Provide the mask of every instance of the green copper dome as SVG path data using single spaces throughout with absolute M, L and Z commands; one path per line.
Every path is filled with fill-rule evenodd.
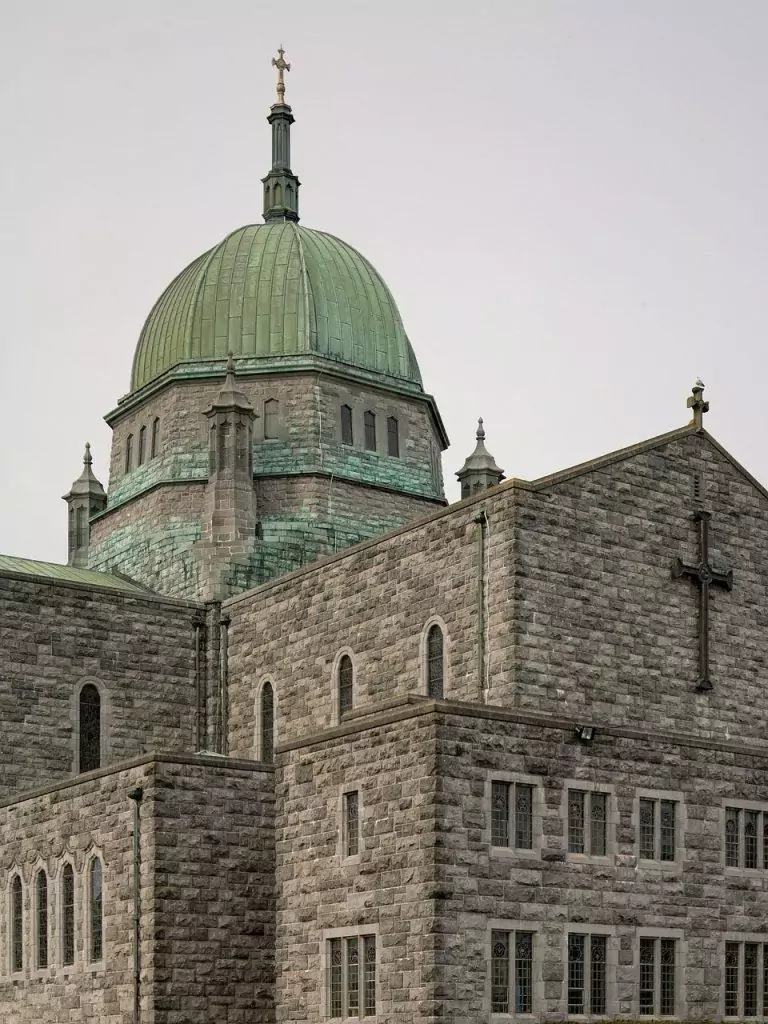
M 344 366 L 360 369 L 421 389 L 420 372 L 392 295 L 380 275 L 360 253 L 334 236 L 301 226 L 291 219 L 241 227 L 185 268 L 159 298 L 145 323 L 134 356 L 131 389 L 136 391 L 179 363 L 222 360 L 230 350 L 236 358 L 276 359 L 285 366 L 285 357 L 320 356 Z

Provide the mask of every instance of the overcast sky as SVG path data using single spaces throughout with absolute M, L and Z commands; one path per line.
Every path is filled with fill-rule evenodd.
M 428 390 L 435 395 L 453 445 L 443 458 L 448 480 L 472 448 L 477 415 L 485 417 L 489 448 L 508 476 L 533 478 L 679 426 L 689 419 L 684 402 L 697 375 L 704 379 L 712 408 L 705 425 L 757 477 L 768 484 L 768 441 L 765 387 L 768 255 L 768 2 L 761 0 L 303 0 L 279 3 L 254 0 L 2 0 L 0 47 L 0 295 L 0 398 L 5 415 L 0 450 L 0 551 L 55 561 L 66 560 L 66 508 L 60 497 L 78 474 L 84 440 L 92 441 L 97 474 L 106 485 L 110 432 L 101 418 L 128 389 L 132 355 L 143 321 L 158 294 L 185 265 L 239 225 L 261 221 L 261 179 L 270 165 L 270 138 L 265 118 L 275 90 L 270 60 L 281 40 L 292 64 L 286 95 L 294 110 L 293 168 L 300 178 L 302 223 L 337 234 L 363 252 L 387 279 L 399 306 Z

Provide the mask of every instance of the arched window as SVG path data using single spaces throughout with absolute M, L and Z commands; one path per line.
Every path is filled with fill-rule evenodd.
M 346 712 L 352 709 L 354 701 L 353 687 L 354 675 L 352 660 L 348 655 L 343 655 L 339 661 L 338 672 L 338 694 L 339 718 Z
M 101 766 L 101 698 L 97 687 L 89 683 L 82 687 L 79 697 L 79 772 L 85 772 L 97 769 Z
M 146 455 L 146 426 L 142 425 L 139 432 L 138 453 L 138 465 L 142 465 L 144 463 Z
M 364 431 L 365 449 L 369 451 L 376 451 L 376 415 L 371 411 L 364 412 Z
M 35 888 L 36 919 L 35 928 L 36 950 L 36 965 L 38 969 L 48 968 L 48 883 L 46 871 L 42 869 L 37 872 Z
M 102 867 L 100 858 L 96 857 L 90 862 L 89 877 L 89 915 L 90 919 L 89 958 L 92 963 L 102 960 L 103 948 L 103 912 Z
M 131 471 L 133 456 L 133 434 L 128 434 L 126 439 L 124 471 L 127 473 Z
M 271 682 L 266 682 L 262 688 L 261 697 L 261 719 L 260 724 L 261 760 L 268 763 L 272 763 L 274 759 L 274 692 Z
M 75 885 L 74 872 L 71 864 L 65 863 L 62 873 L 61 894 L 61 940 L 62 962 L 65 966 L 74 964 L 75 944 Z
M 400 453 L 399 446 L 399 425 L 397 417 L 388 417 L 387 422 L 387 434 L 388 452 L 389 456 L 398 457 Z
M 353 436 L 352 409 L 348 404 L 341 405 L 341 439 L 343 444 L 349 445 L 353 445 Z
M 435 624 L 429 630 L 427 638 L 427 695 L 434 699 L 442 699 L 444 695 L 444 650 L 443 633 L 440 627 Z
M 23 968 L 23 896 L 21 878 L 17 873 L 12 879 L 11 888 L 11 905 L 10 909 L 11 921 L 11 968 L 13 972 L 21 972 Z
M 160 421 L 158 417 L 155 417 L 152 424 L 151 440 L 150 445 L 150 457 L 153 458 L 158 454 L 159 434 Z
M 264 407 L 264 439 L 276 439 L 278 436 L 279 403 L 277 399 L 272 398 L 265 400 Z

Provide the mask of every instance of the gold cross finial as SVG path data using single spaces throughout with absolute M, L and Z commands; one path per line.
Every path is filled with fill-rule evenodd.
M 284 71 L 291 71 L 291 64 L 284 60 L 284 49 L 281 44 L 278 50 L 279 56 L 271 61 L 272 65 L 278 69 L 277 94 L 277 104 L 285 104 L 285 90 Z
M 698 428 L 703 427 L 703 414 L 709 411 L 709 402 L 703 399 L 704 384 L 699 377 L 692 389 L 692 393 L 687 400 L 687 407 L 693 410 L 693 419 L 691 423 Z

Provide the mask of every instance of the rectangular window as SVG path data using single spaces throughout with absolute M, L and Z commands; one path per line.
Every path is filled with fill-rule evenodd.
M 606 973 L 607 951 L 607 936 L 572 933 L 568 935 L 568 977 L 567 1012 L 571 1015 L 602 1015 L 606 1013 L 607 999 L 607 977 Z
M 592 856 L 605 856 L 607 848 L 607 794 L 569 788 L 567 796 L 568 816 L 568 853 L 586 853 Z
M 365 449 L 369 451 L 376 451 L 376 418 L 374 413 L 367 410 L 364 414 L 364 435 Z
M 768 945 L 751 941 L 726 941 L 725 946 L 724 993 L 724 1016 L 743 1018 L 766 1016 L 768 1012 Z
M 525 931 L 506 931 L 494 930 L 491 934 L 491 1007 L 492 1013 L 502 1013 L 529 1014 L 533 1012 L 533 932 Z
M 354 935 L 341 938 L 329 939 L 327 945 L 328 964 L 327 977 L 327 991 L 328 1013 L 331 1018 L 360 1018 L 376 1016 L 376 937 L 372 935 Z
M 641 937 L 640 941 L 639 956 L 639 1011 L 640 1015 L 661 1016 L 671 1016 L 675 1015 L 676 989 L 675 982 L 676 938 Z
M 494 780 L 491 787 L 491 844 L 497 847 L 511 847 L 517 849 L 533 849 L 533 786 L 529 784 L 507 782 Z
M 639 859 L 659 860 L 673 863 L 676 859 L 676 831 L 677 801 L 663 799 L 641 798 L 639 802 Z
M 768 869 L 768 811 L 752 808 L 733 806 L 725 806 L 724 858 L 726 867 L 739 868 L 753 870 Z
M 359 794 L 357 790 L 344 794 L 343 798 L 344 810 L 344 848 L 346 857 L 356 856 L 359 852 Z

